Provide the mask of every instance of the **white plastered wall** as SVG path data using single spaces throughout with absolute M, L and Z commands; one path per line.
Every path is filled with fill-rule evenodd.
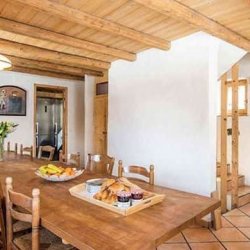
M 152 49 L 138 54 L 136 62 L 127 62 L 120 60 L 113 63 L 109 75 L 109 127 L 108 152 L 118 160 L 122 159 L 125 165 L 135 164 L 149 166 L 151 163 L 155 165 L 156 184 L 201 194 L 208 195 L 215 190 L 216 132 L 216 89 L 218 70 L 219 40 L 201 32 L 171 43 L 173 47 L 168 51 L 163 51 Z
M 93 117 L 94 111 L 94 106 L 95 88 L 96 84 L 95 81 L 96 81 L 95 77 L 86 75 L 85 78 L 85 125 L 84 123 L 85 129 L 85 138 L 84 136 L 85 150 L 84 152 L 85 164 L 87 160 L 87 154 L 89 153 L 93 153 L 93 143 L 94 123 Z

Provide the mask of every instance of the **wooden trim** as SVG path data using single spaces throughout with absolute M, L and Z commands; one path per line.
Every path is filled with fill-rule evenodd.
M 119 24 L 87 13 L 65 5 L 50 1 L 46 0 L 40 1 L 42 0 L 14 0 L 25 5 L 30 6 L 39 10 L 47 13 L 51 15 L 59 17 L 71 22 L 104 32 L 106 32 L 117 36 L 121 36 L 146 45 L 162 49 L 169 49 L 171 44 L 167 41 L 161 38 L 135 30 Z
M 63 93 L 51 93 L 43 91 L 37 91 L 37 97 L 53 98 L 59 98 L 63 99 L 64 97 Z
M 122 50 L 87 41 L 76 38 L 58 33 L 47 30 L 37 27 L 25 24 L 15 21 L 6 19 L 1 17 L 0 20 L 0 29 L 8 32 L 38 39 L 38 40 L 48 41 L 61 44 L 80 49 L 82 53 L 86 53 L 86 50 L 94 52 L 99 54 L 97 59 L 101 60 L 101 57 L 104 57 L 104 55 L 107 55 L 127 60 L 132 61 L 136 60 L 136 54 Z
M 45 49 L 38 48 L 36 47 L 8 41 L 0 39 L 0 53 L 23 58 L 34 60 L 47 61 L 45 62 L 57 63 L 62 65 L 80 67 L 80 68 L 101 69 L 109 69 L 110 63 L 84 57 L 77 56 L 49 50 Z
M 248 84 L 247 79 L 239 79 L 238 82 L 238 86 L 246 86 Z M 233 80 L 227 80 L 226 83 L 228 87 L 232 87 L 232 84 Z
M 52 72 L 66 74 L 76 76 L 84 77 L 85 74 L 89 75 L 98 76 L 103 76 L 103 72 L 99 71 L 74 67 L 63 65 L 46 62 L 22 58 L 14 56 L 10 56 L 2 53 L 2 55 L 6 56 L 11 62 L 13 66 L 29 68 L 39 70 Z
M 63 119 L 63 132 L 64 130 L 63 137 L 63 152 L 66 156 L 67 155 L 68 149 L 68 89 L 67 87 L 51 85 L 41 84 L 34 84 L 34 113 L 33 117 L 34 129 L 34 147 L 33 145 L 34 153 L 34 157 L 36 157 L 36 115 L 35 115 L 37 107 L 37 100 L 38 88 L 42 88 L 52 90 L 50 91 L 56 90 L 57 92 L 59 91 L 63 93 L 64 104 L 63 106 L 64 110 Z
M 179 1 L 173 0 L 133 0 L 133 1 L 167 16 L 178 20 L 185 21 L 190 24 L 201 29 L 202 30 L 210 34 L 220 38 L 245 50 L 250 51 L 250 41 L 246 38 L 217 22 L 204 15 L 197 11 L 183 4 Z
M 37 84 L 34 84 L 34 92 L 33 99 L 34 97 L 33 105 L 34 103 L 33 108 L 33 135 L 34 133 L 33 142 L 33 155 L 35 159 L 37 157 L 36 152 L 37 152 L 36 147 L 36 118 L 37 102 Z
M 226 83 L 227 79 L 227 75 L 226 73 L 222 76 L 221 81 L 221 191 L 220 189 L 221 197 L 221 208 L 223 214 L 227 211 L 227 88 Z
M 235 64 L 232 68 L 232 79 L 233 77 L 232 86 L 232 208 L 238 207 L 239 198 L 238 195 L 238 149 L 239 145 L 238 142 L 239 132 L 239 128 L 238 115 L 239 117 L 238 110 L 238 88 L 239 82 L 238 78 L 239 72 L 239 65 Z
M 13 66 L 9 69 L 4 71 L 11 71 L 25 73 L 38 75 L 51 77 L 67 79 L 73 80 L 84 81 L 84 75 L 83 77 L 71 75 L 49 71 L 40 70 L 36 69 L 21 67 L 15 66 Z
M 244 115 L 248 115 L 248 81 L 249 80 L 245 79 L 245 110 Z M 241 113 L 239 109 L 239 115 L 242 115 L 242 111 Z

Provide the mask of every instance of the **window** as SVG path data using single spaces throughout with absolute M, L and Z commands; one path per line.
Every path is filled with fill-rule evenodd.
M 239 80 L 238 97 L 238 101 L 239 115 L 243 115 L 241 116 L 247 115 L 247 105 L 248 101 L 247 90 L 247 80 L 245 79 L 243 80 Z M 228 104 L 227 109 L 228 107 L 228 115 L 231 115 L 232 113 L 232 81 L 227 81 L 228 91 Z
M 108 82 L 104 82 L 102 83 L 97 83 L 96 86 L 96 95 L 99 95 L 108 94 Z

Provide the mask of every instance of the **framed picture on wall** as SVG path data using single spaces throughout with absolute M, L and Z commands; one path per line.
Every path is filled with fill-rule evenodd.
M 22 88 L 10 85 L 3 85 L 1 86 L 0 87 L 0 115 L 15 116 L 26 116 L 26 90 L 22 89 Z

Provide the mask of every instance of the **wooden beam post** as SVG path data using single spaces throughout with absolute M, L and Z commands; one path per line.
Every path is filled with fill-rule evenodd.
M 238 110 L 238 88 L 239 82 L 238 78 L 239 72 L 239 65 L 235 64 L 232 68 L 232 208 L 238 207 L 238 152 L 239 142 L 238 144 L 239 138 L 239 128 L 238 115 L 239 117 Z
M 110 63 L 84 57 L 57 52 L 45 49 L 43 49 L 31 46 L 13 42 L 8 41 L 0 39 L 0 53 L 33 60 L 44 61 L 74 67 L 85 68 L 97 70 L 106 70 L 110 68 Z
M 84 77 L 85 74 L 90 75 L 102 77 L 103 76 L 103 72 L 99 71 L 95 71 L 93 70 L 80 68 L 63 65 L 58 64 L 56 63 L 52 63 L 41 61 L 34 60 L 22 58 L 21 57 L 11 56 L 6 54 L 0 53 L 3 55 L 7 57 L 11 62 L 14 67 L 21 67 L 34 69 L 46 71 L 49 71 L 57 73 L 68 74 L 68 75 Z
M 221 142 L 220 147 L 221 145 L 221 164 L 220 168 L 221 174 L 221 191 L 220 189 L 221 196 L 220 194 L 221 200 L 221 210 L 224 214 L 227 210 L 227 87 L 226 83 L 227 79 L 227 74 L 225 73 L 221 78 Z

